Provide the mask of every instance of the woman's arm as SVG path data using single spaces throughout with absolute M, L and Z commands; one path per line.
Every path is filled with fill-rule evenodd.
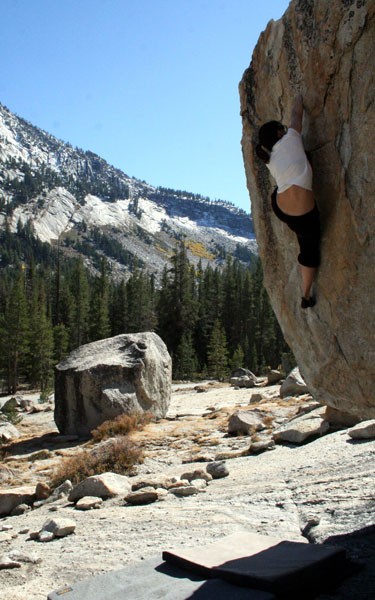
M 303 108 L 303 104 L 302 95 L 296 96 L 293 106 L 291 116 L 291 123 L 290 127 L 294 129 L 299 133 L 301 133 L 302 129 Z

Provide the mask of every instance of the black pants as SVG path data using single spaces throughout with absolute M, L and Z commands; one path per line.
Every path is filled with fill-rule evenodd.
M 318 267 L 320 263 L 320 223 L 319 212 L 316 206 L 309 212 L 299 216 L 294 216 L 284 213 L 279 207 L 277 203 L 277 187 L 271 195 L 272 206 L 274 213 L 281 221 L 285 222 L 292 231 L 296 233 L 299 244 L 300 250 L 298 257 L 298 262 L 304 266 L 314 268 Z

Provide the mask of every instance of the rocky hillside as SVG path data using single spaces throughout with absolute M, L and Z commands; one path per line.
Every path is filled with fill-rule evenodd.
M 375 318 L 373 297 L 375 246 L 374 230 L 375 222 L 374 202 L 375 182 L 372 161 L 375 152 L 374 137 L 368 134 L 375 127 L 373 69 L 367 57 L 373 56 L 375 35 L 375 4 L 370 0 L 337 2 L 294 0 L 280 20 L 270 22 L 262 34 L 254 51 L 250 67 L 245 71 L 240 87 L 243 122 L 243 155 L 252 204 L 252 213 L 265 275 L 265 282 L 274 309 L 286 339 L 314 396 L 335 410 L 354 413 L 364 419 L 375 415 L 373 387 L 375 358 L 374 332 Z M 289 124 L 293 100 L 299 92 L 303 96 L 305 111 L 302 135 L 312 161 L 314 194 L 320 212 L 323 232 L 322 247 L 322 262 L 316 283 L 317 306 L 304 312 L 300 308 L 301 286 L 297 260 L 297 244 L 294 234 L 273 216 L 270 199 L 273 183 L 264 164 L 255 159 L 254 146 L 260 124 L 275 118 Z
M 106 255 L 112 264 L 112 270 L 127 273 L 135 263 L 155 273 L 159 273 L 175 249 L 177 239 L 185 239 L 190 259 L 196 262 L 201 258 L 204 264 L 210 261 L 219 265 L 227 253 L 249 263 L 256 247 L 250 215 L 228 203 L 211 201 L 198 195 L 164 188 L 157 188 L 128 176 L 91 152 L 78 149 L 64 143 L 13 114 L 0 104 L 0 224 L 16 231 L 18 221 L 24 224 L 29 221 L 39 239 L 49 243 L 57 243 L 70 254 L 78 252 L 84 254 L 88 260 L 96 253 Z

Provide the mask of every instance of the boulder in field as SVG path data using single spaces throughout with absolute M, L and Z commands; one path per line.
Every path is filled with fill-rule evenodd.
M 131 414 L 135 412 L 148 412 L 157 417 L 164 417 L 169 406 L 171 391 L 171 358 L 164 343 L 157 334 L 146 332 L 120 335 L 85 345 L 72 352 L 66 359 L 57 365 L 55 373 L 55 421 L 60 433 L 86 436 L 103 422 L 112 419 L 121 414 Z

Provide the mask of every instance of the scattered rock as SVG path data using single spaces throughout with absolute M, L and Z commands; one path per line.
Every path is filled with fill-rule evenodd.
M 9 553 L 9 558 L 18 562 L 23 563 L 40 564 L 43 560 L 38 556 L 34 554 L 27 554 L 20 552 L 16 550 L 14 550 Z
M 229 475 L 229 471 L 226 465 L 225 461 L 216 461 L 209 463 L 206 468 L 207 472 L 211 475 L 213 479 L 217 479 L 226 477 Z
M 75 507 L 76 509 L 84 511 L 86 510 L 97 509 L 103 504 L 103 499 L 99 497 L 91 496 L 86 496 L 84 497 L 79 499 L 76 504 Z
M 32 505 L 35 499 L 35 490 L 34 486 L 26 486 L 24 487 L 13 488 L 6 490 L 0 490 L 0 517 L 10 515 L 14 508 L 21 504 L 25 504 Z
M 194 480 L 202 479 L 206 481 L 207 482 L 213 480 L 212 476 L 208 472 L 203 469 L 197 469 L 191 472 L 186 472 L 181 475 L 181 480 L 186 480 L 190 482 Z
M 183 485 L 183 486 L 171 488 L 170 491 L 172 493 L 176 496 L 179 497 L 184 497 L 194 495 L 200 492 L 199 491 L 194 485 Z
M 281 372 L 277 370 L 270 370 L 267 374 L 267 385 L 272 385 L 278 383 L 282 378 L 283 380 L 283 376 Z
M 156 489 L 152 487 L 145 487 L 137 491 L 131 492 L 125 497 L 125 501 L 129 504 L 136 505 L 142 505 L 149 504 L 158 500 L 158 493 Z
M 11 516 L 18 516 L 23 514 L 26 512 L 31 510 L 31 508 L 28 504 L 22 503 L 18 505 L 10 512 Z
M 0 570 L 8 569 L 19 568 L 22 566 L 20 562 L 12 560 L 12 559 L 6 556 L 2 556 L 4 557 L 0 557 Z
M 20 438 L 20 434 L 16 427 L 11 423 L 7 422 L 0 422 L 0 443 L 7 443 L 16 438 Z
M 168 495 L 168 491 L 164 488 L 157 488 L 156 491 L 158 495 L 158 501 L 162 501 L 165 500 Z
M 375 438 L 375 419 L 364 421 L 358 424 L 351 428 L 348 432 L 349 436 L 353 439 L 370 439 Z
M 246 435 L 253 431 L 258 431 L 264 429 L 264 425 L 262 419 L 262 415 L 254 411 L 248 410 L 241 410 L 232 414 L 229 419 L 228 426 L 228 434 L 244 434 Z
M 301 444 L 309 438 L 320 436 L 328 432 L 329 428 L 329 423 L 323 419 L 325 407 L 321 407 L 308 414 L 294 419 L 290 421 L 280 429 L 275 431 L 273 435 L 275 441 L 283 441 L 297 444 Z
M 0 531 L 5 531 L 7 532 L 12 530 L 13 528 L 14 527 L 10 524 L 1 524 L 0 527 Z
M 61 484 L 54 490 L 47 500 L 49 502 L 54 502 L 68 497 L 73 488 L 73 486 L 70 480 L 67 480 Z
M 186 480 L 181 480 L 178 480 L 173 483 L 170 484 L 166 489 L 169 491 L 173 490 L 177 488 L 186 486 L 189 482 Z
M 30 399 L 29 398 L 17 397 L 18 402 L 21 409 L 27 411 L 30 409 L 33 404 L 33 401 Z
M 263 400 L 263 395 L 259 393 L 253 393 L 250 398 L 250 399 L 249 403 L 251 404 L 258 403 Z
M 289 396 L 293 396 L 308 393 L 309 391 L 301 375 L 298 367 L 295 367 L 287 377 L 280 387 L 280 397 L 285 398 Z
M 180 479 L 183 479 L 183 477 L 180 478 L 176 477 L 165 477 L 161 476 L 160 478 L 156 479 L 152 478 L 148 479 L 141 479 L 136 482 L 132 484 L 131 490 L 134 491 L 147 487 L 168 489 L 176 485 L 181 485 Z
M 326 411 L 324 417 L 330 424 L 332 426 L 339 428 L 346 428 L 355 426 L 361 420 L 357 415 L 336 409 L 330 406 L 326 406 Z
M 231 385 L 236 387 L 239 388 L 251 388 L 255 386 L 255 382 L 253 378 L 246 375 L 245 375 L 241 377 L 232 377 L 230 380 Z
M 44 543 L 49 542 L 55 539 L 55 534 L 52 532 L 44 530 L 39 531 L 41 532 L 37 532 L 36 536 L 33 535 L 33 537 L 30 536 L 31 539 L 38 539 L 39 541 Z
M 35 491 L 36 499 L 39 500 L 44 500 L 48 498 L 51 494 L 51 489 L 48 484 L 47 484 L 43 482 L 39 482 L 36 487 Z
M 259 454 L 266 451 L 275 449 L 276 445 L 274 439 L 272 438 L 266 438 L 268 439 L 260 440 L 255 442 L 251 442 L 249 449 L 249 453 L 252 454 Z
M 69 501 L 74 502 L 85 496 L 96 496 L 104 499 L 120 495 L 127 495 L 131 490 L 131 486 L 128 477 L 109 472 L 87 478 L 72 489 L 68 497 Z
M 191 485 L 200 491 L 204 490 L 207 486 L 207 480 L 203 478 L 204 479 L 200 479 L 200 478 L 198 479 L 194 479 L 190 481 Z M 207 472 L 206 475 L 208 475 Z
M 60 433 L 86 436 L 103 422 L 112 419 L 121 414 L 130 414 L 136 412 L 149 412 L 158 417 L 165 417 L 169 405 L 171 392 L 171 358 L 164 343 L 157 334 L 148 332 L 120 335 L 81 346 L 70 354 L 64 361 L 57 365 L 55 373 L 55 421 Z
M 41 532 L 48 532 L 52 533 L 55 537 L 64 537 L 73 533 L 76 527 L 76 523 L 71 519 L 61 518 L 59 519 L 50 519 L 45 522 L 42 528 Z

